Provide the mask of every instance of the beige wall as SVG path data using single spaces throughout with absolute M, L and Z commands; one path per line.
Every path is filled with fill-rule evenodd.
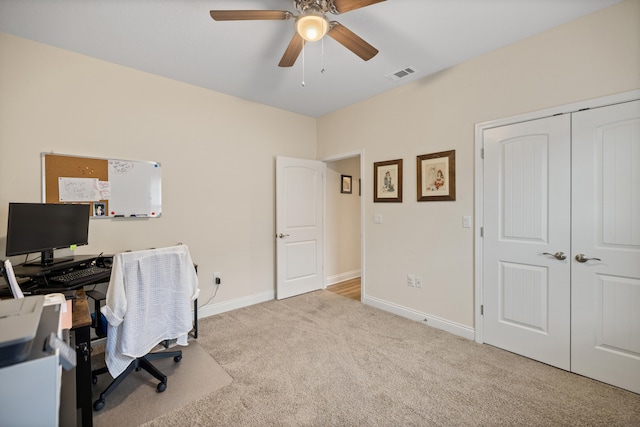
M 365 198 L 365 276 L 367 296 L 392 306 L 427 315 L 470 328 L 474 328 L 474 242 L 472 229 L 462 229 L 462 217 L 474 213 L 474 127 L 476 123 L 640 88 L 640 1 L 631 0 L 490 53 L 324 117 L 318 120 L 318 156 L 322 158 L 364 148 L 365 168 L 362 172 L 367 184 L 363 191 Z M 457 198 L 455 202 L 416 202 L 416 155 L 456 149 Z M 404 158 L 404 203 L 372 203 L 373 162 Z M 424 289 L 408 287 L 406 277 L 408 273 L 424 276 Z M 383 224 L 373 224 L 373 215 L 383 214 Z
M 213 304 L 274 292 L 274 184 L 276 155 L 316 159 L 316 120 L 141 72 L 5 34 L 0 34 L 0 207 L 0 259 L 4 256 L 7 203 L 11 201 L 41 202 L 41 176 L 40 153 L 46 151 L 62 153 L 161 162 L 163 177 L 163 213 L 161 218 L 142 220 L 91 220 L 89 246 L 77 249 L 79 253 L 106 253 L 185 242 L 190 247 L 193 260 L 198 264 L 202 304 L 213 295 L 213 272 L 221 272 L 223 281 Z
M 360 276 L 361 271 L 361 246 L 360 242 L 361 228 L 360 206 L 361 198 L 358 194 L 359 186 L 358 181 L 360 177 L 360 156 L 349 158 L 327 163 L 326 190 L 326 244 L 326 254 L 325 265 L 326 283 L 330 284 Z M 352 194 L 341 193 L 341 175 L 347 175 L 352 176 Z

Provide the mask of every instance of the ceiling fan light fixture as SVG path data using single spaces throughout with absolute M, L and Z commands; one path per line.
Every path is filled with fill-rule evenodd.
M 326 34 L 329 28 L 329 23 L 327 19 L 321 11 L 314 8 L 309 8 L 296 19 L 296 30 L 301 37 L 305 40 L 311 42 L 319 40 Z

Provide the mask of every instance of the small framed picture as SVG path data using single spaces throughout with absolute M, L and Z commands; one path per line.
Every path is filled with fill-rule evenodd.
M 402 159 L 393 160 L 374 163 L 374 202 L 402 202 L 402 184 L 403 180 L 402 171 L 403 162 Z
M 346 175 L 341 175 L 341 193 L 345 193 L 350 194 L 352 193 L 352 176 Z
M 455 174 L 455 150 L 417 156 L 417 201 L 456 201 Z
M 95 202 L 93 204 L 93 216 L 98 217 L 102 217 L 106 215 L 106 210 L 105 203 L 101 203 Z

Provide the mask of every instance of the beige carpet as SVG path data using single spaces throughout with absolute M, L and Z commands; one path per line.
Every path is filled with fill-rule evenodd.
M 232 379 L 196 341 L 191 340 L 186 347 L 176 347 L 184 352 L 181 362 L 176 363 L 170 358 L 153 361 L 154 365 L 168 377 L 167 388 L 163 393 L 157 393 L 156 388 L 158 381 L 145 371 L 134 372 L 107 398 L 105 408 L 94 413 L 93 422 L 96 427 L 114 427 L 137 426 L 187 404 L 231 383 Z M 93 402 L 112 380 L 110 375 L 104 374 L 99 376 L 98 384 L 93 387 Z M 104 365 L 103 355 L 97 353 L 92 360 L 93 368 Z
M 326 291 L 319 291 L 280 301 L 272 301 L 202 319 L 198 341 L 233 378 L 233 383 L 145 424 L 149 426 L 636 426 L 640 426 L 640 395 L 629 392 L 539 363 L 487 345 L 482 345 L 365 305 Z

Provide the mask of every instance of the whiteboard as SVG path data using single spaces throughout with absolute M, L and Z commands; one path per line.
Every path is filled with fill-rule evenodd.
M 161 164 L 156 162 L 74 156 L 49 153 L 42 153 L 43 177 L 43 201 L 47 203 L 87 203 L 92 205 L 92 217 L 158 217 L 162 213 L 161 182 Z
M 109 211 L 118 216 L 158 216 L 161 211 L 161 169 L 159 163 L 110 159 L 108 162 L 109 166 L 109 181 L 111 185 L 111 194 Z

